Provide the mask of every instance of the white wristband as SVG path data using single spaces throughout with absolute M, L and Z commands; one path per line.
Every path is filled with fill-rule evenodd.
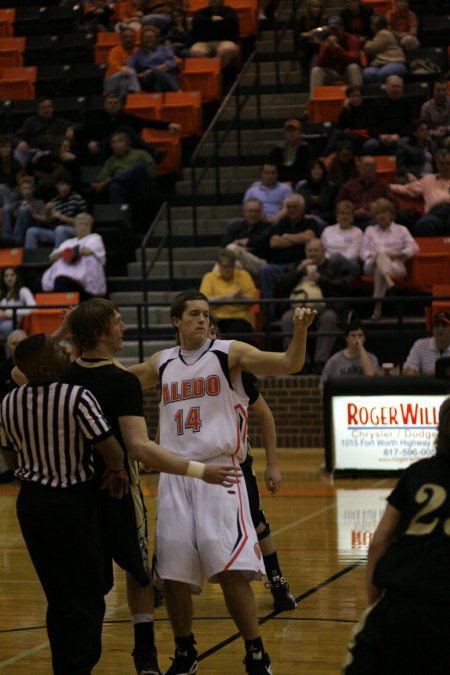
M 201 479 L 203 478 L 205 470 L 205 464 L 199 462 L 193 461 L 189 461 L 188 467 L 186 472 L 186 476 Z

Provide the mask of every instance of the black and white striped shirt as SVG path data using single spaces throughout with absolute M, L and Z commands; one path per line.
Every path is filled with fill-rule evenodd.
M 65 488 L 84 482 L 93 477 L 94 472 L 92 454 L 92 444 L 100 441 L 113 434 L 96 399 L 91 392 L 81 386 L 56 382 L 52 382 L 41 385 L 26 385 L 15 389 L 3 399 L 0 409 L 0 443 L 3 448 L 16 451 L 18 456 L 18 467 L 15 473 L 18 478 L 54 488 Z

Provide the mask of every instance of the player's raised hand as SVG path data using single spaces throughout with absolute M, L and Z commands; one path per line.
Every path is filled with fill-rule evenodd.
M 293 317 L 293 321 L 294 325 L 299 325 L 305 328 L 309 328 L 313 322 L 318 312 L 308 307 L 296 307 L 294 311 Z
M 206 464 L 204 473 L 202 478 L 205 482 L 213 484 L 220 484 L 226 487 L 230 487 L 235 484 L 238 484 L 242 475 L 240 468 L 232 465 Z

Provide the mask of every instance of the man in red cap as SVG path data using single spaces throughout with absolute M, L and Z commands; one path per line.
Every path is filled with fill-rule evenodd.
M 284 124 L 284 140 L 272 148 L 269 154 L 270 161 L 277 165 L 278 171 L 278 179 L 282 182 L 289 182 L 294 189 L 298 181 L 306 178 L 306 171 L 308 163 L 315 157 L 314 152 L 310 144 L 303 139 L 303 130 L 302 123 L 296 119 L 288 119 Z
M 438 359 L 445 357 L 450 357 L 450 313 L 446 312 L 440 312 L 433 317 L 432 337 L 420 339 L 415 342 L 412 347 L 403 368 L 403 375 L 428 375 L 433 376 L 435 373 L 435 364 Z

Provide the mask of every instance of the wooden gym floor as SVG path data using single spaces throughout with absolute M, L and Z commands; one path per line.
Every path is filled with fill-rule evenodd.
M 263 452 L 255 450 L 255 464 L 267 517 L 270 523 L 283 572 L 298 603 L 297 610 L 274 615 L 271 596 L 262 582 L 253 584 L 262 626 L 262 637 L 271 657 L 274 675 L 338 675 L 345 654 L 347 639 L 366 604 L 364 586 L 366 547 L 376 523 L 384 508 L 385 498 L 396 481 L 387 478 L 339 479 L 333 481 L 320 470 L 324 452 L 316 449 L 279 450 L 279 465 L 284 477 L 282 490 L 278 496 L 269 496 L 263 485 Z M 31 564 L 20 533 L 15 513 L 15 505 L 18 483 L 0 486 L 0 675 L 15 675 L 19 672 L 37 675 L 51 675 L 50 654 L 45 627 L 45 599 Z M 194 630 L 200 657 L 199 672 L 208 675 L 240 674 L 244 672 L 242 642 L 228 617 L 219 587 L 207 584 L 202 595 L 194 598 L 195 616 Z M 123 572 L 117 571 L 117 582 L 107 599 L 107 610 L 103 634 L 103 654 L 100 662 L 93 672 L 97 675 L 131 675 L 135 673 L 130 654 L 132 647 L 132 628 L 128 618 Z M 169 667 L 173 648 L 172 634 L 164 606 L 155 611 L 155 627 L 160 666 L 163 672 Z M 154 522 L 157 476 L 144 476 L 142 481 L 147 503 L 150 531 Z

